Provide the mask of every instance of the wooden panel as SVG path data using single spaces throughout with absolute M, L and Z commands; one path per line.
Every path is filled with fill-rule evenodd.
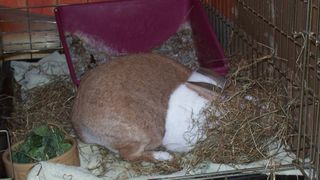
M 26 0 L 0 0 L 0 6 L 15 7 L 25 7 L 26 5 Z

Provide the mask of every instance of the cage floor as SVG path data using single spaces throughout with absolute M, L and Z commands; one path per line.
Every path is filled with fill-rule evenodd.
M 141 179 L 148 179 L 152 178 L 156 179 L 163 178 L 172 178 L 176 177 L 178 179 L 183 177 L 187 178 L 188 177 L 190 178 L 199 176 L 200 177 L 206 175 L 212 177 L 218 176 L 220 174 L 231 172 L 235 174 L 242 172 L 249 175 L 253 172 L 263 174 L 269 174 L 272 170 L 272 164 L 274 164 L 274 172 L 278 168 L 279 172 L 274 173 L 278 175 L 283 175 L 283 177 L 291 175 L 297 177 L 302 175 L 299 170 L 294 168 L 290 165 L 294 157 L 294 154 L 288 153 L 283 150 L 277 156 L 272 159 L 263 160 L 243 165 L 215 164 L 217 163 L 205 162 L 201 163 L 196 167 L 190 170 L 184 169 L 180 171 L 170 174 L 166 175 L 156 175 L 158 174 L 141 176 L 131 177 L 129 176 L 135 176 L 133 172 L 128 171 L 128 162 L 124 161 L 115 161 L 105 165 L 103 168 L 101 165 L 101 160 L 106 158 L 110 160 L 114 158 L 115 155 L 111 153 L 102 155 L 99 147 L 91 145 L 80 143 L 79 146 L 81 162 L 81 166 L 87 169 L 91 169 L 93 174 L 99 175 L 103 178 L 107 178 L 115 179 L 120 177 L 124 177 L 138 180 Z M 283 167 L 287 166 L 287 168 L 279 168 L 278 165 L 282 165 Z M 271 170 L 267 169 L 268 165 Z M 108 171 L 103 172 L 106 168 Z
M 200 177 L 206 175 L 206 178 L 221 177 L 223 173 L 231 172 L 235 175 L 242 172 L 243 174 L 252 175 L 252 172 L 256 173 L 258 172 L 261 178 L 265 178 L 264 174 L 268 174 L 273 171 L 282 170 L 276 173 L 279 175 L 285 175 L 282 177 L 290 177 L 289 175 L 297 176 L 301 175 L 300 171 L 290 166 L 295 158 L 295 154 L 287 152 L 282 148 L 274 158 L 259 161 L 248 164 L 241 165 L 219 164 L 208 162 L 203 162 L 192 169 L 186 168 L 176 172 L 163 175 L 155 173 L 151 174 L 141 173 L 142 174 L 137 173 L 131 168 L 131 164 L 129 162 L 120 160 L 118 156 L 97 146 L 86 144 L 79 142 L 79 150 L 82 168 L 88 170 L 88 175 L 94 177 L 98 177 L 102 179 L 126 179 L 130 178 L 132 179 L 169 178 L 171 179 L 176 177 L 178 179 Z M 78 173 L 71 167 L 64 167 L 56 176 L 63 178 L 64 174 Z M 48 175 L 50 174 L 50 168 L 46 172 L 42 167 L 41 173 Z M 52 54 L 55 59 L 63 57 L 56 54 Z M 146 163 L 142 165 L 146 167 L 153 165 Z M 29 84 L 30 87 L 35 87 L 35 84 Z M 280 169 L 283 166 L 288 166 L 288 168 Z M 65 69 L 60 66 L 56 66 L 60 69 Z M 63 58 L 60 62 L 65 62 Z M 20 63 L 26 65 L 24 61 Z M 19 74 L 17 71 L 13 74 Z M 24 70 L 23 73 L 27 73 Z M 38 170 L 36 174 L 39 174 Z M 241 176 L 237 178 L 241 179 Z

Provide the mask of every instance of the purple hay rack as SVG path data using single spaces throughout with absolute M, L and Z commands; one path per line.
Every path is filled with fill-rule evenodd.
M 64 49 L 71 77 L 75 84 L 79 85 L 80 81 L 76 76 L 74 67 L 66 40 L 65 33 L 81 32 L 94 37 L 106 45 L 119 53 L 138 53 L 149 52 L 155 47 L 160 45 L 176 32 L 184 22 L 189 21 L 192 28 L 199 64 L 203 67 L 209 68 L 219 74 L 224 75 L 228 72 L 228 66 L 222 49 L 212 29 L 205 12 L 199 0 L 119 0 L 115 1 L 111 1 L 83 4 L 79 4 L 60 6 L 55 9 L 55 14 L 61 41 Z

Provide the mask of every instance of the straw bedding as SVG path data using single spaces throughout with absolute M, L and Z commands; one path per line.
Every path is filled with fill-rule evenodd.
M 24 138 L 27 133 L 34 127 L 46 123 L 50 123 L 58 125 L 66 130 L 69 134 L 73 134 L 70 118 L 71 109 L 73 104 L 73 100 L 75 93 L 74 87 L 68 79 L 67 77 L 54 77 L 55 79 L 50 83 L 46 85 L 34 88 L 28 91 L 22 92 L 24 99 L 21 99 L 21 92 L 19 91 L 19 87 L 16 83 L 14 102 L 14 112 L 10 115 L 12 116 L 7 118 L 7 126 L 10 130 L 13 142 L 16 142 Z

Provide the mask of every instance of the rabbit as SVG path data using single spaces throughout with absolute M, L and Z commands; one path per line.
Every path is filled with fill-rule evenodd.
M 99 144 L 120 155 L 124 159 L 130 161 L 158 161 L 171 160 L 172 157 L 168 151 L 179 152 L 189 152 L 200 137 L 193 137 L 192 133 L 197 133 L 198 128 L 192 128 L 191 141 L 184 137 L 192 122 L 191 118 L 192 114 L 197 115 L 200 111 L 208 102 L 212 95 L 212 89 L 205 88 L 196 83 L 201 82 L 207 85 L 220 87 L 224 84 L 224 79 L 218 76 L 212 76 L 205 72 L 194 72 L 175 61 L 166 57 L 156 54 L 136 54 L 119 57 L 105 64 L 100 65 L 86 73 L 81 80 L 77 93 L 71 116 L 73 126 L 80 139 L 87 143 Z M 165 147 L 167 151 L 159 151 L 156 150 L 161 146 Z

